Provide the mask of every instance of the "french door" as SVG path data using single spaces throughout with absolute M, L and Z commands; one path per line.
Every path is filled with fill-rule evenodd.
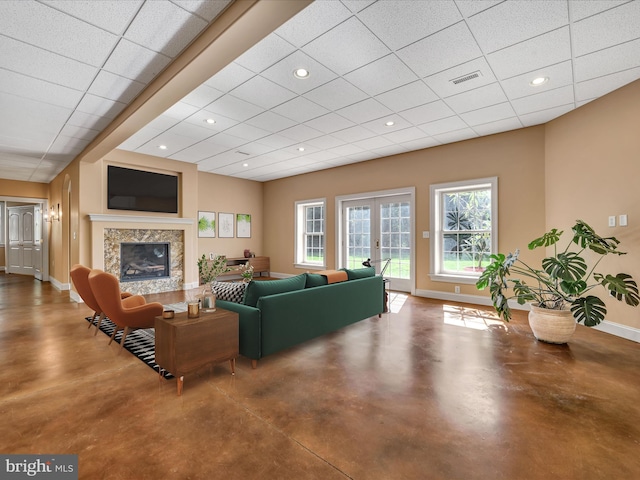
M 411 200 L 410 195 L 402 195 L 389 196 L 346 201 L 342 202 L 342 235 L 343 255 L 342 264 L 347 268 L 361 268 L 363 261 L 370 259 L 378 274 L 389 261 L 383 277 L 390 279 L 391 289 L 410 292 L 412 284 L 412 252 L 413 246 Z

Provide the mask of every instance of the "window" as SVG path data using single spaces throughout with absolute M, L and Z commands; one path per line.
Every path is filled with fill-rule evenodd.
M 475 283 L 487 263 L 492 252 L 497 251 L 497 177 L 435 185 L 430 186 L 431 210 L 431 230 L 432 234 L 430 275 L 433 280 L 467 283 Z
M 315 266 L 324 268 L 325 264 L 325 199 L 296 202 L 296 266 L 306 267 Z

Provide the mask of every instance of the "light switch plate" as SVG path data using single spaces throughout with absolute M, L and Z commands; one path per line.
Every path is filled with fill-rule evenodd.
M 614 215 L 608 217 L 608 226 L 611 227 L 615 227 L 616 225 L 616 216 Z
M 626 214 L 622 214 L 620 215 L 619 216 L 619 225 L 622 226 L 627 226 L 627 216 Z

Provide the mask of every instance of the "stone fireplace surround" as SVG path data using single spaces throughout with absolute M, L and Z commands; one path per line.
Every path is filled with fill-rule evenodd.
M 126 215 L 89 214 L 92 233 L 92 264 L 94 268 L 99 268 L 120 278 L 120 244 L 135 242 L 169 242 L 171 255 L 171 274 L 169 278 L 163 278 L 138 281 L 126 282 L 126 291 L 137 294 L 148 294 L 192 288 L 185 281 L 189 273 L 185 265 L 196 264 L 196 259 L 189 260 L 196 255 L 193 246 L 195 235 L 195 220 L 186 218 L 133 216 Z

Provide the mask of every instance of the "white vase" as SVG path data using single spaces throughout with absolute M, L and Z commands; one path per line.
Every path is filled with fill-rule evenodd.
M 532 303 L 528 317 L 530 326 L 533 333 L 537 340 L 554 344 L 564 344 L 568 342 L 572 336 L 576 328 L 576 322 L 570 310 L 557 310 L 541 308 Z

